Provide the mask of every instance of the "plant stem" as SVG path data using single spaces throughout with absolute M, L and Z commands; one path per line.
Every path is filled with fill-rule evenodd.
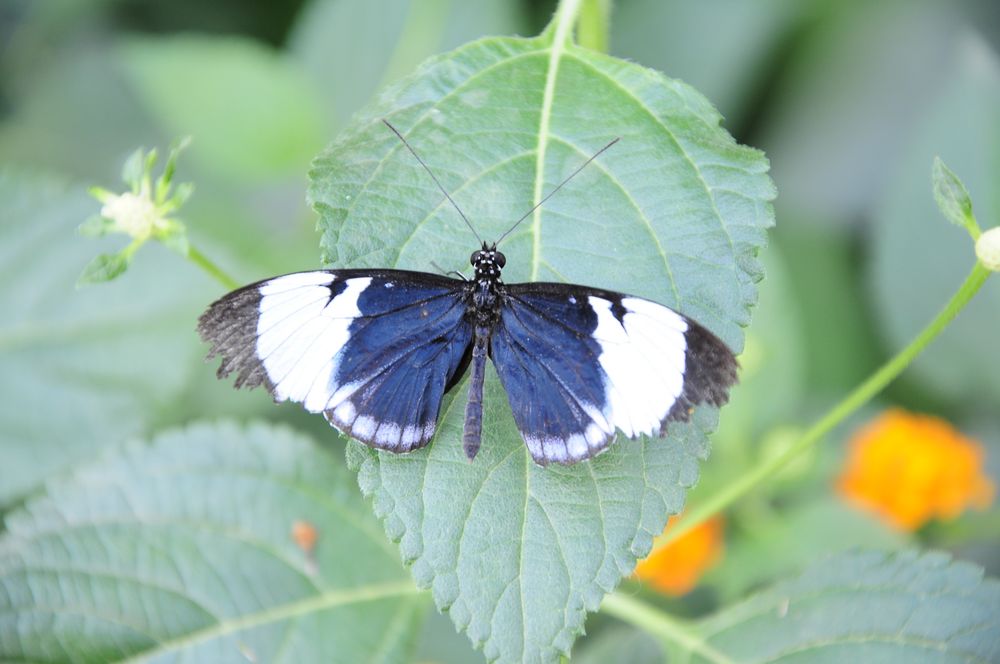
M 129 262 L 135 253 L 146 241 L 146 239 L 134 238 L 121 252 L 122 256 Z
M 582 0 L 559 0 L 554 16 L 547 27 L 543 30 L 542 35 L 546 35 L 561 48 L 567 41 L 572 41 L 573 33 L 572 27 L 577 23 L 581 10 Z
M 617 591 L 607 595 L 601 605 L 601 611 L 645 630 L 669 642 L 678 644 L 689 652 L 697 654 L 706 660 L 719 664 L 735 664 L 734 660 L 710 646 L 688 626 L 656 608 L 646 603 Z
M 189 246 L 188 255 L 189 259 L 222 284 L 228 290 L 233 290 L 239 286 L 238 282 L 231 277 L 197 249 L 193 246 Z
M 584 0 L 577 26 L 577 38 L 579 45 L 602 53 L 607 53 L 609 48 L 611 0 Z
M 657 538 L 653 550 L 660 549 L 744 497 L 792 460 L 816 444 L 831 430 L 893 381 L 954 318 L 980 289 L 991 273 L 978 261 L 961 286 L 935 318 L 901 351 L 850 393 L 810 428 L 791 446 L 781 454 L 763 460 L 748 472 L 689 511 L 670 529 Z

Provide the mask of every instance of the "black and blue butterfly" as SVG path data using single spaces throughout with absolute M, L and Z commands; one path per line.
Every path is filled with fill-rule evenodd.
M 209 357 L 221 355 L 220 378 L 235 374 L 235 387 L 265 386 L 277 401 L 297 401 L 309 412 L 322 413 L 335 428 L 374 448 L 405 453 L 426 446 L 435 435 L 443 395 L 457 384 L 471 366 L 471 379 L 465 413 L 463 448 L 471 461 L 481 445 L 485 359 L 491 358 L 507 395 L 517 426 L 536 464 L 568 464 L 592 457 L 608 447 L 619 430 L 627 437 L 664 434 L 669 421 L 686 421 L 697 404 L 723 405 L 736 378 L 737 363 L 730 349 L 712 333 L 683 314 L 646 299 L 600 289 L 561 283 L 504 283 L 500 275 L 507 259 L 493 244 L 483 243 L 470 259 L 475 274 L 469 278 L 393 269 L 330 269 L 277 276 L 236 290 L 213 303 L 199 319 L 198 331 L 211 346 Z M 536 208 L 615 141 L 603 148 L 544 198 Z M 422 164 L 421 160 L 397 130 L 386 122 Z

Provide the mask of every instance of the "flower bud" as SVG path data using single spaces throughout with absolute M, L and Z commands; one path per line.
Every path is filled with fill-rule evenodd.
M 983 233 L 976 242 L 975 249 L 977 258 L 984 267 L 994 272 L 1000 271 L 1000 227 L 994 227 Z
M 160 220 L 160 216 L 153 201 L 147 196 L 126 192 L 120 195 L 111 197 L 102 207 L 101 216 L 113 221 L 116 229 L 136 239 L 145 239 L 149 237 Z

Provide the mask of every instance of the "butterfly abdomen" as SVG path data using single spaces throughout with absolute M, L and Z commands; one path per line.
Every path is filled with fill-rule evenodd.
M 466 455 L 470 460 L 474 460 L 481 444 L 482 433 L 483 391 L 485 376 L 485 367 L 491 330 L 483 326 L 476 327 L 471 358 L 471 371 L 469 392 L 466 406 L 463 433 L 463 448 Z

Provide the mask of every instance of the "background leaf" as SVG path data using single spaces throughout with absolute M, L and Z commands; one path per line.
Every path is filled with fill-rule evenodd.
M 0 230 L 0 345 L 4 365 L 0 376 L 0 447 L 4 452 L 0 470 L 0 505 L 5 505 L 52 474 L 62 472 L 91 457 L 101 447 L 144 432 L 165 403 L 177 398 L 195 363 L 201 364 L 202 349 L 192 326 L 213 285 L 192 266 L 182 264 L 166 250 L 153 243 L 141 249 L 141 259 L 129 269 L 127 278 L 78 290 L 73 287 L 82 269 L 101 249 L 121 249 L 124 240 L 119 236 L 98 240 L 79 236 L 73 230 L 99 205 L 82 191 L 42 178 L 6 173 L 0 173 L 0 202 L 5 218 Z
M 150 445 L 134 444 L 80 470 L 6 518 L 7 533 L 0 537 L 0 660 L 117 661 L 138 656 L 149 661 L 271 662 L 400 660 L 409 651 L 426 604 L 398 563 L 398 556 L 366 511 L 344 468 L 306 439 L 283 428 L 261 425 L 200 424 L 158 436 Z M 302 550 L 290 535 L 295 522 L 310 523 L 319 534 L 313 552 Z
M 780 216 L 805 216 L 808 221 L 835 224 L 857 223 L 888 181 L 889 169 L 925 106 L 937 98 L 936 87 L 949 76 L 953 67 L 956 35 L 966 28 L 963 13 L 935 0 L 888 0 L 884 2 L 823 2 L 795 52 L 782 58 L 783 66 L 768 90 L 768 111 L 762 120 L 759 140 L 773 160 L 773 174 L 783 193 L 778 204 Z M 926 176 L 920 181 L 926 191 Z
M 946 554 L 909 551 L 893 554 L 874 552 L 854 552 L 832 557 L 808 569 L 798 578 L 780 584 L 703 622 L 701 629 L 710 646 L 741 662 L 918 662 L 990 662 L 1000 657 L 1000 643 L 995 636 L 1000 627 L 1000 583 L 993 579 L 984 579 L 982 569 L 969 563 L 953 562 Z
M 155 127 L 142 110 L 142 103 L 130 85 L 119 57 L 100 40 L 77 39 L 71 50 L 50 62 L 41 53 L 21 54 L 27 74 L 24 80 L 10 87 L 17 93 L 16 102 L 0 126 L 0 153 L 6 163 L 61 174 L 65 177 L 80 176 L 85 184 L 113 185 L 118 190 L 123 161 L 141 144 L 152 145 Z M 66 43 L 61 36 L 47 34 L 41 38 L 47 50 Z M 25 36 L 28 42 L 33 38 L 28 30 Z
M 873 236 L 873 276 L 871 286 L 883 331 L 892 347 L 903 346 L 935 313 L 968 272 L 974 258 L 974 247 L 967 234 L 944 221 L 930 189 L 931 167 L 936 153 L 958 174 L 970 192 L 978 221 L 984 229 L 1000 224 L 1000 194 L 995 182 L 1000 158 L 1000 125 L 996 121 L 1000 100 L 1000 60 L 982 44 L 970 39 L 959 44 L 955 78 L 942 84 L 942 93 L 934 104 L 926 107 L 917 131 L 892 171 L 892 183 L 875 213 L 879 221 Z M 996 312 L 1000 311 L 1000 280 L 993 279 L 935 342 L 909 369 L 911 377 L 919 377 L 936 398 L 967 402 L 966 407 L 996 413 L 1000 406 L 1000 371 L 996 359 Z
M 729 603 L 770 581 L 782 578 L 803 569 L 816 560 L 828 555 L 859 547 L 887 550 L 902 548 L 906 541 L 902 534 L 888 529 L 876 518 L 826 495 L 800 505 L 795 505 L 770 518 L 759 516 L 755 519 L 745 519 L 743 537 L 731 538 L 726 550 L 724 564 L 707 573 L 706 582 L 718 590 L 722 603 Z
M 661 664 L 665 661 L 661 645 L 653 636 L 636 629 L 621 626 L 604 631 L 598 636 L 575 648 L 572 661 L 576 664 L 604 664 L 608 662 L 627 662 L 631 664 Z
M 67 52 L 50 62 L 38 54 L 19 56 L 36 67 L 18 88 L 12 113 L 0 127 L 0 154 L 19 166 L 70 175 L 87 184 L 99 183 L 117 190 L 122 162 L 139 145 L 163 148 L 195 130 L 198 134 L 179 160 L 177 181 L 198 183 L 197 191 L 181 212 L 193 243 L 241 280 L 249 281 L 315 266 L 315 222 L 303 199 L 303 172 L 326 141 L 327 131 L 314 88 L 294 61 L 250 40 L 207 36 L 175 38 L 130 32 L 126 40 L 97 30 L 66 46 Z M 221 69 L 235 69 L 239 75 L 233 80 L 204 81 L 202 71 L 197 89 L 188 80 L 193 61 L 222 75 Z M 239 97 L 259 110 L 242 112 L 261 124 L 250 129 L 233 118 L 232 100 Z M 45 48 L 66 42 L 56 34 L 34 35 Z M 265 90 L 285 95 L 285 99 L 266 103 L 255 97 Z M 162 85 L 172 91 L 168 96 L 148 88 Z M 212 63 L 209 54 L 221 53 L 223 62 Z M 308 123 L 301 128 L 293 123 L 305 115 Z M 147 78 L 158 74 L 163 77 L 155 82 Z M 161 62 L 176 55 L 176 62 Z M 187 105 L 175 114 L 176 105 Z M 252 89 L 245 89 L 249 77 Z
M 167 131 L 174 136 L 193 135 L 195 143 L 188 155 L 228 178 L 263 179 L 302 173 L 326 132 L 318 95 L 294 60 L 250 40 L 184 36 L 157 40 L 141 39 L 128 42 L 124 47 L 123 60 L 133 83 Z
M 737 145 L 718 125 L 720 118 L 704 98 L 689 87 L 632 64 L 570 46 L 565 52 L 544 37 L 537 39 L 485 39 L 430 61 L 413 77 L 390 89 L 315 162 L 309 195 L 322 218 L 324 260 L 338 267 L 391 266 L 428 270 L 432 259 L 446 269 L 464 269 L 475 241 L 427 175 L 380 120 L 386 116 L 404 132 L 486 238 L 494 238 L 530 207 L 537 188 L 547 191 L 615 135 L 623 139 L 505 242 L 507 281 L 565 280 L 635 293 L 672 305 L 703 322 L 739 351 L 760 269 L 754 258 L 772 221 L 767 163 L 758 152 Z M 491 372 L 487 381 L 483 451 L 470 466 L 459 444 L 466 389 L 458 388 L 444 406 L 438 436 L 430 448 L 400 457 L 351 444 L 348 460 L 359 470 L 359 481 L 420 584 L 431 587 L 436 601 L 491 659 L 549 662 L 568 650 L 585 617 L 647 551 L 669 515 L 681 509 L 685 490 L 697 480 L 697 460 L 707 456 L 706 432 L 715 426 L 716 412 L 701 408 L 689 425 L 673 424 L 668 441 L 621 441 L 598 459 L 569 468 L 534 466 L 515 428 L 502 390 Z M 554 76 L 551 99 L 544 95 L 548 76 Z
M 289 37 L 289 52 L 310 76 L 324 103 L 324 108 L 334 127 L 339 129 L 384 86 L 412 72 L 417 63 L 434 54 L 451 49 L 485 34 L 524 33 L 524 13 L 520 3 L 507 0 L 478 0 L 474 3 L 457 0 L 313 0 L 301 12 Z
M 823 3 L 794 0 L 759 0 L 749 3 L 738 0 L 715 0 L 711 3 L 689 2 L 682 0 L 631 0 L 613 4 L 611 45 L 613 53 L 662 70 L 690 84 L 711 99 L 725 117 L 730 127 L 754 121 L 748 115 L 755 111 L 753 96 L 760 93 L 754 88 L 767 80 L 768 70 L 792 35 L 806 19 L 812 18 Z M 705 37 L 711 35 L 711 48 L 704 48 Z

